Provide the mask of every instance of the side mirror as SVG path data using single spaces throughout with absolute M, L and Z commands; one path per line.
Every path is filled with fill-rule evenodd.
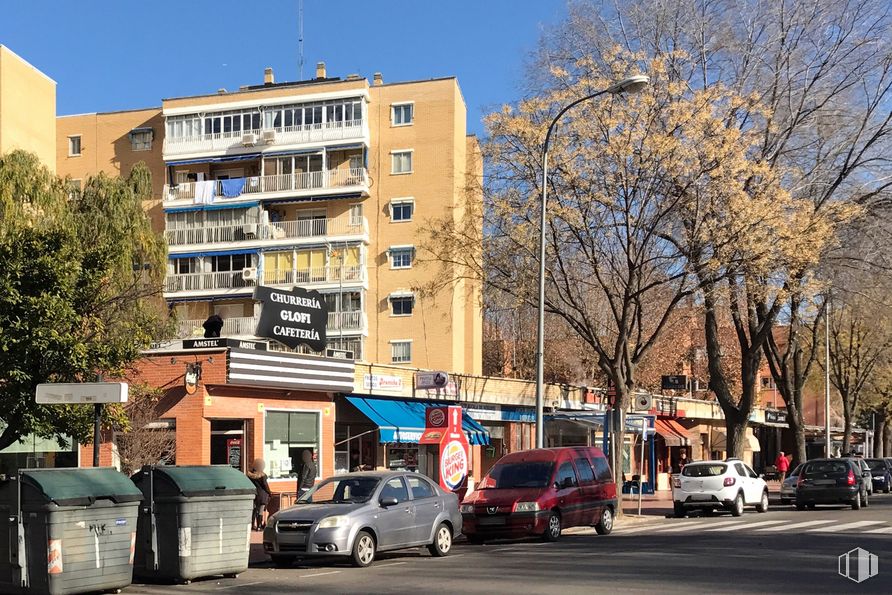
M 765 478 L 765 474 L 763 473 L 762 473 L 758 475 L 758 478 L 763 479 Z
M 391 497 L 382 497 L 379 501 L 382 507 L 389 508 L 387 507 L 395 506 L 399 504 L 399 500 L 395 497 L 389 496 Z

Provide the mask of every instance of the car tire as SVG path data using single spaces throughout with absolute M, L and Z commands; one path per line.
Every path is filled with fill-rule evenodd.
M 861 492 L 858 492 L 855 497 L 851 504 L 852 511 L 853 510 L 860 510 L 862 506 Z
M 609 507 L 605 507 L 602 511 L 598 521 L 595 527 L 597 534 L 602 535 L 607 535 L 611 533 L 614 525 L 613 510 Z
M 806 504 L 802 502 L 797 501 L 795 504 L 795 507 L 797 511 L 804 511 L 806 508 Z
M 562 529 L 561 524 L 561 518 L 558 512 L 552 511 L 549 515 L 547 521 L 546 528 L 542 536 L 542 539 L 547 542 L 556 542 L 560 538 Z
M 758 513 L 764 513 L 768 511 L 769 503 L 769 499 L 767 490 L 763 492 L 760 502 L 754 507 Z
M 361 568 L 367 567 L 375 560 L 376 544 L 372 535 L 366 531 L 360 531 L 356 536 L 351 554 L 351 561 L 354 566 Z
M 730 509 L 732 516 L 737 517 L 743 516 L 744 508 L 744 499 L 741 493 L 738 493 L 733 502 Z
M 294 556 L 290 556 L 272 555 L 271 560 L 273 564 L 276 568 L 288 568 L 292 566 L 296 558 Z
M 677 518 L 683 518 L 686 516 L 686 512 L 685 507 L 680 503 L 675 501 L 673 509 L 674 515 Z
M 452 533 L 449 527 L 446 523 L 441 523 L 436 529 L 433 542 L 427 547 L 432 556 L 437 557 L 444 557 L 450 553 L 452 545 Z
M 866 494 L 863 499 L 862 506 L 865 508 L 869 507 L 869 500 L 870 494 Z

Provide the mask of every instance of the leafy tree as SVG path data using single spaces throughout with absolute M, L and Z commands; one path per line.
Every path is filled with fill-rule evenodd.
M 118 375 L 153 340 L 166 332 L 161 286 L 165 265 L 166 249 L 163 239 L 155 233 L 141 205 L 151 176 L 145 164 L 137 164 L 126 179 L 101 174 L 88 180 L 83 191 L 73 190 L 68 182 L 53 176 L 31 153 L 13 152 L 0 157 L 0 262 L 5 263 L 0 269 L 0 408 L 4 425 L 0 438 L 0 448 L 5 448 L 30 432 L 46 438 L 67 436 L 89 442 L 92 410 L 83 406 L 39 406 L 34 403 L 35 388 L 39 383 L 95 381 L 99 374 Z M 122 416 L 121 408 L 105 407 L 109 421 Z

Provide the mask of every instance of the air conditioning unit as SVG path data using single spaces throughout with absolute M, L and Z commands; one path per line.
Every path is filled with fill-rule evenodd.
M 634 409 L 637 411 L 647 411 L 651 409 L 653 404 L 652 396 L 648 394 L 638 394 L 640 395 L 635 395 L 633 403 L 634 403 Z
M 263 130 L 262 134 L 262 138 L 265 144 L 273 144 L 276 139 L 276 131 L 273 129 L 269 129 L 267 130 Z
M 245 224 L 242 229 L 244 236 L 256 236 L 257 232 L 258 224 Z
M 250 267 L 242 269 L 242 278 L 247 281 L 252 280 L 257 280 L 257 267 Z
M 256 135 L 253 133 L 245 133 L 242 138 L 242 144 L 245 146 L 254 146 L 256 143 Z

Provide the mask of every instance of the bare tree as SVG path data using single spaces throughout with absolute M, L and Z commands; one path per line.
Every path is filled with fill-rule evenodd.
M 175 459 L 176 436 L 175 431 L 167 427 L 158 417 L 158 409 L 162 391 L 143 385 L 133 385 L 130 390 L 131 398 L 125 409 L 126 422 L 115 435 L 116 446 L 121 463 L 122 471 L 130 475 L 141 469 L 144 465 L 172 463 Z

